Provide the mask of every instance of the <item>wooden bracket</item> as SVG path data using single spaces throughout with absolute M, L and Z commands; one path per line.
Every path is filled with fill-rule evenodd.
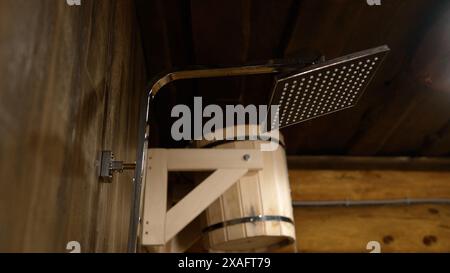
M 263 166 L 262 151 L 253 149 L 148 149 L 147 164 L 144 174 L 144 193 L 141 236 L 143 246 L 162 246 L 168 242 L 242 177 L 249 171 L 261 170 Z M 168 171 L 204 171 L 206 170 L 216 170 L 211 175 L 174 206 L 167 211 Z

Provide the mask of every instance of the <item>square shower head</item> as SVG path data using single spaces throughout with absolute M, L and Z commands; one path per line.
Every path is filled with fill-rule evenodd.
M 277 111 L 273 116 L 271 129 L 285 127 L 348 108 L 355 106 L 358 100 L 368 85 L 389 50 L 388 46 L 382 46 L 310 66 L 292 74 L 277 77 L 273 91 L 270 105 L 280 105 Z

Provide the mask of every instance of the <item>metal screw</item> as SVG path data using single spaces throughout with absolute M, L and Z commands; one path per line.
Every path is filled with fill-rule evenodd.
M 243 157 L 244 162 L 245 161 L 249 161 L 251 157 L 249 154 L 245 154 Z

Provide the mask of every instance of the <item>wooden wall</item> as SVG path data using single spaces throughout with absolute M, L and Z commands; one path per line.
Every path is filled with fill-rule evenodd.
M 134 0 L 111 0 L 105 1 L 81 0 L 81 6 L 68 6 L 65 1 L 43 0 L 38 1 L 22 0 L 1 0 L 0 8 L 0 252 L 66 252 L 67 241 L 79 241 L 83 252 L 102 251 L 126 251 L 128 230 L 132 173 L 125 174 L 115 178 L 113 184 L 99 184 L 96 174 L 96 159 L 98 152 L 104 149 L 112 149 L 118 158 L 129 161 L 135 161 L 137 136 L 138 104 L 146 79 L 138 27 L 135 15 Z
M 369 252 L 366 248 L 367 242 L 376 241 L 380 243 L 382 252 L 450 252 L 450 204 L 433 204 L 429 203 L 412 205 L 381 205 L 309 207 L 301 206 L 294 209 L 297 239 L 297 250 L 301 252 Z M 291 169 L 289 173 L 292 192 L 293 202 L 322 201 L 338 201 L 342 200 L 355 201 L 389 201 L 407 199 L 429 199 L 450 200 L 450 171 L 446 171 L 406 170 L 340 170 L 318 169 L 313 170 Z

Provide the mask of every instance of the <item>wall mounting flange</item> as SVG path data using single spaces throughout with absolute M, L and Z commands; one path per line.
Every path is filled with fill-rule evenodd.
M 134 170 L 136 167 L 136 163 L 125 163 L 121 161 L 114 160 L 114 155 L 112 151 L 106 150 L 101 152 L 100 158 L 99 177 L 102 178 L 102 182 L 112 183 L 113 174 L 117 172 L 121 173 L 125 170 Z

